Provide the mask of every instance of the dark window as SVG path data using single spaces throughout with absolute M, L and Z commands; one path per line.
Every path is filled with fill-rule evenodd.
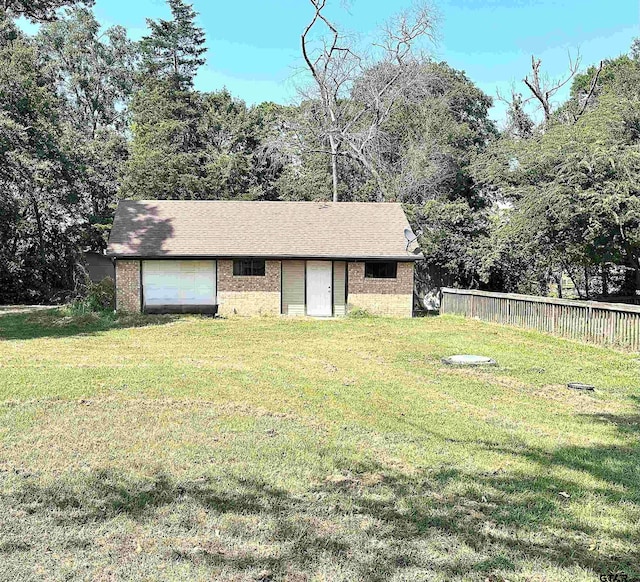
M 233 260 L 233 276 L 265 276 L 265 260 L 249 259 Z
M 365 278 L 397 278 L 397 262 L 365 262 Z

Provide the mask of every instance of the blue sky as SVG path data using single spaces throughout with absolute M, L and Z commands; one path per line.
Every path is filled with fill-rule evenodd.
M 508 93 L 513 82 L 522 89 L 521 80 L 528 70 L 532 53 L 543 60 L 543 69 L 553 78 L 566 71 L 568 62 L 567 51 L 580 51 L 584 66 L 628 51 L 633 38 L 640 35 L 640 0 L 433 0 L 440 14 L 439 41 L 434 56 L 465 72 L 485 92 L 494 97 L 497 88 Z M 240 0 L 232 1 L 192 0 L 208 39 L 208 61 L 196 80 L 197 89 L 208 91 L 227 87 L 232 93 L 250 103 L 269 100 L 289 104 L 296 99 L 295 84 L 301 80 L 302 64 L 299 47 L 299 36 L 310 15 L 310 3 L 306 0 Z M 364 42 L 373 35 L 377 27 L 396 11 L 410 4 L 412 0 L 351 0 L 346 8 L 341 0 L 329 0 L 332 16 L 343 28 L 356 32 Z M 94 11 L 103 25 L 121 24 L 128 29 L 132 38 L 137 39 L 146 33 L 145 18 L 168 18 L 169 12 L 164 0 L 97 0 Z M 491 116 L 500 120 L 505 108 L 497 102 Z

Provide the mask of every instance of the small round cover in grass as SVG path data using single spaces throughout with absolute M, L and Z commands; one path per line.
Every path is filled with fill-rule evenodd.
M 453 355 L 448 357 L 442 358 L 442 362 L 449 365 L 464 366 L 493 366 L 498 365 L 496 361 L 488 357 L 476 355 Z

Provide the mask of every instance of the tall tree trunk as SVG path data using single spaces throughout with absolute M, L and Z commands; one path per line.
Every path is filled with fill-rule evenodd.
M 19 228 L 14 228 L 14 235 L 10 247 L 10 256 L 14 256 L 16 255 L 21 234 Z M 17 221 L 16 220 L 16 225 L 19 225 L 20 221 L 25 217 L 28 211 L 26 208 L 23 212 L 19 213 L 19 217 Z
M 562 299 L 563 297 L 562 275 L 562 273 L 561 272 L 559 275 L 557 274 L 554 276 L 556 281 L 557 286 L 558 298 Z
M 586 265 L 584 268 L 584 273 L 585 293 L 585 297 L 588 301 L 590 299 L 589 286 L 589 275 L 588 268 Z
M 329 138 L 331 154 L 332 181 L 333 195 L 333 202 L 338 202 L 338 185 L 339 181 L 338 166 L 338 145 L 337 141 L 334 136 L 330 134 Z
M 41 216 L 36 197 L 31 195 L 32 206 L 37 227 L 39 243 L 39 250 L 41 266 L 41 274 L 43 285 L 46 289 L 48 279 L 46 271 L 46 257 L 44 241 L 44 237 Z
M 602 264 L 601 267 L 602 290 L 602 295 L 606 298 L 609 294 L 609 281 L 608 268 L 606 264 Z
M 568 264 L 563 262 L 563 271 L 566 272 L 569 278 L 573 284 L 575 291 L 578 295 L 578 299 L 583 299 L 579 284 L 576 278 L 570 269 Z

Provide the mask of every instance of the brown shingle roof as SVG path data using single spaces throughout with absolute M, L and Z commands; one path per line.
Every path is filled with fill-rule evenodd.
M 409 225 L 401 205 L 396 203 L 255 202 L 247 201 L 120 201 L 109 240 L 108 254 L 120 257 L 182 257 L 197 256 L 226 257 L 373 258 L 394 258 L 408 260 L 422 257 L 406 250 L 404 230 Z

